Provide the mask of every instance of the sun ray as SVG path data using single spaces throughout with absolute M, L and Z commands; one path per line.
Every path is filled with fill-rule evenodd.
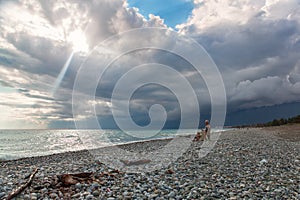
M 53 86 L 51 93 L 53 97 L 54 95 L 55 94 L 57 89 L 60 85 L 66 73 L 69 66 L 74 55 L 74 51 L 72 51 L 72 52 L 67 60 L 64 65 L 54 84 L 54 88 Z
M 73 57 L 75 53 L 80 53 L 84 55 L 86 55 L 89 50 L 89 47 L 86 40 L 85 34 L 89 25 L 91 21 L 92 20 L 89 20 L 83 32 L 79 30 L 75 31 L 74 32 L 70 34 L 69 39 L 73 46 L 72 49 L 73 49 L 70 55 L 64 65 L 58 76 L 55 81 L 54 86 L 51 91 L 52 96 L 54 96 L 62 81 L 69 67 Z

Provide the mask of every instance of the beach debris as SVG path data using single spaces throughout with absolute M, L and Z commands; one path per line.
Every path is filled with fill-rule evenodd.
M 262 159 L 260 162 L 261 165 L 266 163 L 269 162 L 265 159 Z
M 114 170 L 109 171 L 109 173 L 114 174 L 119 174 L 123 172 L 121 172 L 117 169 L 112 169 Z
M 151 162 L 151 160 L 147 159 L 143 159 L 139 160 L 132 161 L 126 160 L 119 160 L 126 166 L 141 165 L 146 164 Z
M 103 172 L 98 176 L 103 177 L 103 176 L 114 177 L 118 175 L 118 174 L 122 174 L 124 173 L 120 171 L 116 169 L 117 170 L 112 170 L 108 172 Z
M 167 169 L 165 172 L 165 174 L 174 174 L 175 173 L 174 170 L 171 169 Z
M 108 172 L 106 171 L 105 171 L 99 174 L 91 172 L 78 173 L 72 174 L 64 174 L 55 176 L 53 183 L 51 184 L 53 189 L 54 188 L 65 187 L 69 187 L 74 185 L 74 187 L 80 189 L 83 183 L 84 184 L 92 184 L 99 186 L 105 184 L 105 181 L 102 181 L 102 179 L 106 180 L 107 179 L 103 177 L 110 177 L 110 179 L 114 178 L 118 174 L 123 173 L 118 170 L 112 170 Z
M 58 176 L 59 179 L 63 186 L 67 186 L 74 185 L 77 183 L 91 179 L 91 175 L 94 173 L 90 172 L 87 172 L 85 173 L 69 174 L 65 174 Z
M 38 168 L 37 167 L 29 177 L 29 179 L 25 182 L 26 183 L 22 185 L 18 188 L 9 194 L 7 198 L 5 199 L 9 200 L 14 198 L 15 197 L 28 187 L 30 186 L 36 173 L 38 172 Z
M 78 182 L 77 180 L 73 179 L 73 176 L 68 174 L 64 174 L 66 175 L 62 175 L 61 180 L 61 181 L 63 184 L 63 186 L 67 186 L 74 185 Z

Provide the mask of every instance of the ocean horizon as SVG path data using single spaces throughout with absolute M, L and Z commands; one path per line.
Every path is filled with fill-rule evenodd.
M 140 133 L 140 137 L 134 137 L 118 129 L 107 129 L 103 130 L 87 129 L 83 130 L 77 129 L 4 129 L 0 130 L 0 160 L 10 160 L 28 157 L 40 156 L 66 152 L 71 151 L 79 151 L 81 150 L 98 148 L 115 145 L 137 142 L 161 139 L 173 138 L 177 136 L 186 136 L 195 134 L 196 130 L 194 129 L 184 129 L 179 131 L 176 129 L 168 129 L 159 131 L 158 133 L 154 135 L 146 131 Z M 224 131 L 226 129 L 212 129 L 212 132 Z

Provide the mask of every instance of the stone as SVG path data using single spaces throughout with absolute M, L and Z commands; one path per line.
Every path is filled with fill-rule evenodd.
M 80 197 L 82 195 L 79 193 L 72 195 L 72 198 L 76 199 Z
M 149 198 L 152 199 L 158 197 L 158 194 L 150 194 Z
M 96 197 L 100 195 L 99 191 L 98 190 L 95 190 L 95 192 L 94 190 L 92 194 L 94 194 L 92 195 Z
M 209 191 L 205 188 L 203 188 L 199 191 L 202 193 L 207 193 Z
M 97 189 L 100 187 L 99 183 L 93 183 L 91 186 L 91 188 L 92 190 Z
M 76 183 L 75 186 L 76 187 L 74 188 L 81 189 L 82 185 L 80 183 Z
M 85 197 L 87 198 L 85 199 L 90 200 L 94 198 L 94 196 L 90 194 Z
M 4 197 L 6 194 L 5 192 L 1 192 L 0 195 L 0 199 Z
M 174 198 L 175 196 L 175 192 L 173 191 L 169 193 L 168 197 L 170 198 Z
M 48 192 L 47 188 L 42 188 L 44 189 L 41 189 L 42 194 L 43 193 L 47 193 Z
M 58 195 L 56 193 L 52 193 L 48 196 L 51 196 L 49 197 L 53 199 L 58 198 Z
M 31 193 L 31 197 L 37 197 L 37 194 L 35 193 Z
M 260 164 L 264 164 L 268 162 L 266 159 L 262 159 L 260 162 Z

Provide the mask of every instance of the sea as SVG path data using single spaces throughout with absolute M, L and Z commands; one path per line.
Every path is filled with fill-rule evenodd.
M 27 157 L 47 155 L 72 151 L 78 151 L 80 150 L 97 148 L 114 145 L 130 143 L 142 141 L 154 140 L 168 138 L 173 138 L 177 136 L 195 135 L 196 130 L 192 129 L 179 130 L 162 130 L 153 136 L 146 131 L 142 133 L 141 137 L 132 136 L 132 134 L 124 132 L 120 130 L 78 130 L 74 129 L 66 130 L 51 130 L 0 130 L 0 160 L 10 160 Z M 212 129 L 212 132 L 224 131 L 224 129 Z

